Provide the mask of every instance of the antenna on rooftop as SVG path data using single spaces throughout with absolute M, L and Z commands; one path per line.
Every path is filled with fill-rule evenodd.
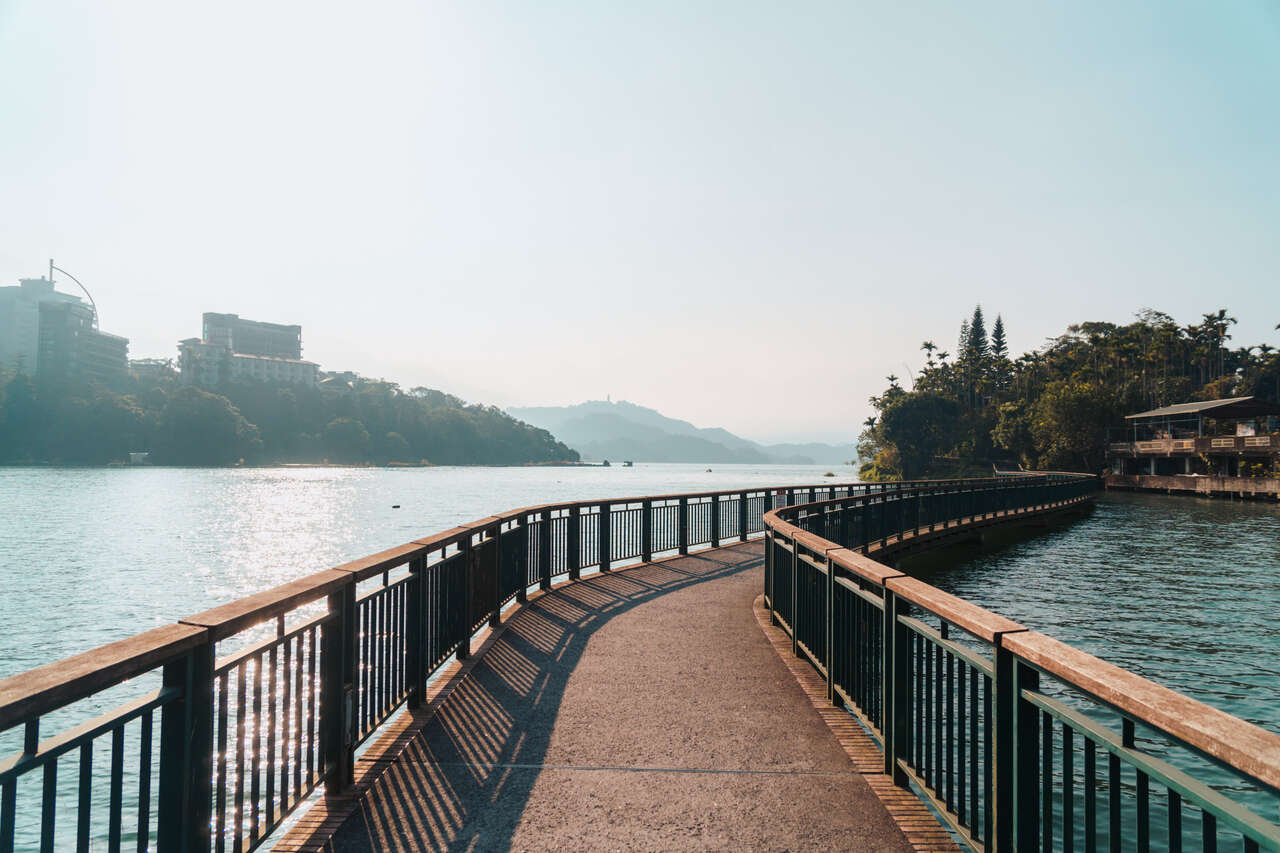
M 53 273 L 55 270 L 64 274 L 80 287 L 88 298 L 92 308 L 93 314 L 93 329 L 100 329 L 99 325 L 98 310 L 92 296 L 84 285 L 72 275 L 66 271 L 54 265 L 53 259 L 49 260 L 49 279 L 52 284 L 53 280 Z

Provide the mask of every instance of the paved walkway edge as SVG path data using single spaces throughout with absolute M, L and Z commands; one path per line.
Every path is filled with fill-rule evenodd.
M 947 829 L 942 826 L 926 804 L 911 791 L 894 785 L 890 776 L 883 772 L 883 755 L 876 743 L 848 711 L 829 702 L 825 680 L 808 662 L 793 655 L 791 638 L 780 628 L 771 624 L 769 611 L 764 607 L 762 594 L 754 600 L 755 617 L 765 637 L 793 675 L 813 706 L 903 833 L 914 850 L 924 853 L 956 853 L 960 850 Z
M 382 774 L 429 723 L 446 699 L 466 678 L 486 651 L 497 642 L 512 620 L 528 603 L 514 603 L 502 612 L 501 625 L 483 629 L 473 639 L 471 656 L 465 661 L 455 660 L 443 669 L 428 687 L 426 700 L 420 708 L 406 711 L 393 721 L 356 760 L 353 785 L 339 795 L 325 795 L 305 811 L 272 847 L 273 853 L 327 853 L 333 850 L 330 841 L 339 828 L 356 812 L 368 791 Z M 622 574 L 628 570 L 762 541 L 758 538 L 747 542 L 735 542 L 716 548 L 696 550 L 689 555 L 677 554 L 655 560 L 618 567 L 604 574 Z M 567 579 L 556 583 L 548 591 L 536 590 L 528 594 L 527 601 L 532 602 L 552 591 L 580 580 Z M 584 580 L 596 577 L 599 573 L 593 572 L 580 579 Z

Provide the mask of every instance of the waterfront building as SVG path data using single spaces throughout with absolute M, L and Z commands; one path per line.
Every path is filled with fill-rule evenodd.
M 214 389 L 224 382 L 248 380 L 313 387 L 318 383 L 319 367 L 316 363 L 304 360 L 237 353 L 224 345 L 194 338 L 179 342 L 179 368 L 183 383 Z
M 94 308 L 76 296 L 55 291 L 53 280 L 41 277 L 36 279 L 21 279 L 17 287 L 0 288 L 0 370 L 18 371 L 53 379 L 71 379 L 110 382 L 124 377 L 128 369 L 128 339 L 96 329 Z
M 301 338 L 301 327 L 297 325 L 287 325 L 243 319 L 236 314 L 225 314 L 206 312 L 203 316 L 202 340 L 212 344 L 224 346 L 234 353 L 298 361 L 302 359 Z
M 202 316 L 203 337 L 185 339 L 179 342 L 179 368 L 183 383 L 209 388 L 218 387 L 222 382 L 248 380 L 314 387 L 319 381 L 319 365 L 301 358 L 301 326 L 247 320 L 234 314 L 206 312 Z
M 1206 493 L 1273 495 L 1280 491 L 1280 405 L 1250 396 L 1184 403 L 1128 415 L 1125 426 L 1112 431 L 1107 445 L 1108 487 L 1135 488 Z

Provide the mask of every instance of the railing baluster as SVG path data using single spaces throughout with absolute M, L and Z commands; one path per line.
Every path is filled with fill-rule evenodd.
M 1084 740 L 1085 760 L 1084 774 L 1085 778 L 1085 845 L 1086 853 L 1096 853 L 1097 847 L 1097 786 L 1096 747 L 1094 741 L 1086 736 Z
M 153 712 L 148 712 L 142 716 L 140 726 L 139 764 L 138 785 L 139 796 L 137 814 L 137 853 L 147 853 L 150 847 L 150 811 L 153 717 Z
M 1053 843 L 1053 719 L 1047 712 L 1042 714 L 1041 729 L 1042 740 L 1041 753 L 1041 816 L 1042 850 L 1052 851 Z
M 261 787 L 260 771 L 261 767 L 261 747 L 263 672 L 262 655 L 254 655 L 253 662 L 254 676 L 252 690 L 251 723 L 249 817 L 249 839 L 255 842 L 259 836 L 260 826 L 259 819 Z
M 124 724 L 112 729 L 109 786 L 108 825 L 108 837 L 107 844 L 109 853 L 120 853 L 122 838 L 123 785 L 125 732 Z M 4 849 L 4 843 L 0 839 L 0 849 Z
M 1073 729 L 1064 721 L 1061 725 L 1063 781 L 1063 847 L 1064 853 L 1071 853 L 1074 849 L 1074 744 Z
M 266 789 L 265 794 L 265 825 L 269 827 L 274 824 L 275 810 L 275 792 L 276 730 L 277 704 L 276 691 L 278 674 L 277 667 L 277 646 L 272 646 L 268 654 L 267 725 L 267 740 L 265 770 Z
M 53 853 L 54 849 L 57 784 L 57 760 L 52 760 L 44 763 L 40 839 L 40 853 Z
M 77 839 L 76 844 L 78 853 L 88 853 L 90 846 L 90 825 L 92 794 L 92 776 L 93 744 L 91 740 L 82 744 L 79 750 L 79 782 L 77 816 Z
M 215 798 L 214 814 L 215 822 L 214 839 L 218 853 L 225 853 L 225 844 L 227 793 L 227 728 L 229 703 L 228 690 L 228 675 L 224 672 L 217 679 L 217 708 L 215 722 L 217 734 L 215 776 Z

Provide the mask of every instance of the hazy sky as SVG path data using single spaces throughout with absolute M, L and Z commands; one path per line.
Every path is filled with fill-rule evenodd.
M 231 3 L 0 1 L 0 285 L 41 274 L 52 256 L 93 290 L 106 330 L 131 337 L 131 356 L 175 356 L 177 339 L 197 335 L 206 309 L 303 326 L 304 354 L 328 369 L 349 369 L 500 405 L 565 404 L 612 395 L 761 440 L 853 438 L 888 373 L 907 376 L 926 337 L 953 351 L 959 322 L 977 302 L 1004 317 L 1015 352 L 1035 347 L 1073 321 L 1124 321 L 1148 305 L 1188 323 L 1221 306 L 1239 318 L 1235 342 L 1280 342 L 1280 1 L 1036 3 L 465 2 Z

